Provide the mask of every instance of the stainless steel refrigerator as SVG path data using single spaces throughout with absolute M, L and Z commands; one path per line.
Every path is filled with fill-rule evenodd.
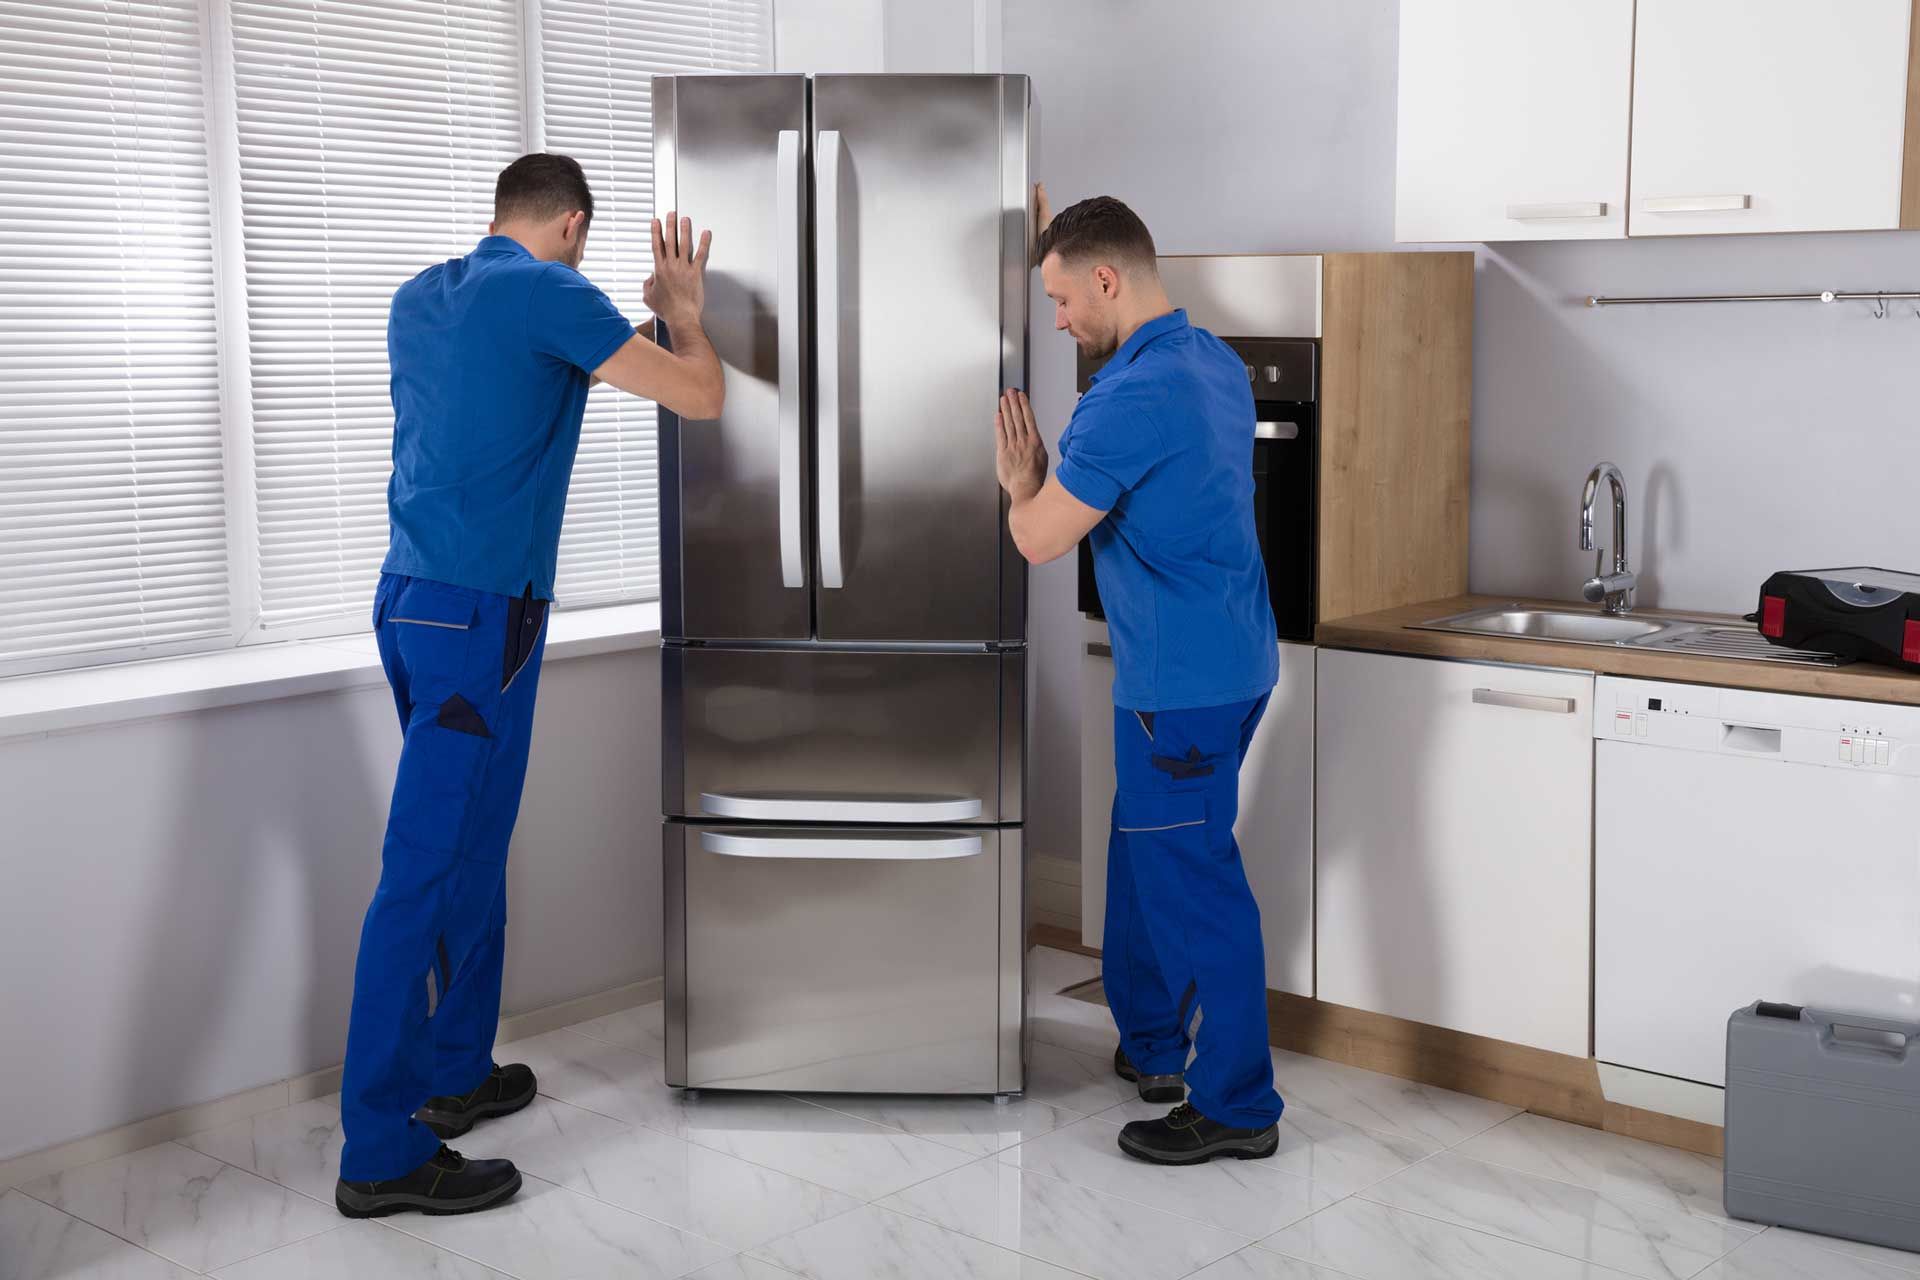
M 713 229 L 706 328 L 726 368 L 726 412 L 717 422 L 660 417 L 663 773 L 667 1082 L 677 1087 L 1002 1095 L 1023 1090 L 1025 916 L 1022 832 L 1026 686 L 1026 566 L 1009 537 L 994 464 L 992 418 L 1000 388 L 1027 385 L 1032 105 L 1025 76 L 756 76 L 655 78 L 653 90 L 656 201 Z

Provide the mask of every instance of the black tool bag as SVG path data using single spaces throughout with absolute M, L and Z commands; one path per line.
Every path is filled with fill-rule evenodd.
M 1858 660 L 1920 671 L 1920 575 L 1873 568 L 1849 568 L 1775 573 L 1762 585 L 1757 619 L 1761 633 L 1775 645 L 1830 653 L 1848 660 Z

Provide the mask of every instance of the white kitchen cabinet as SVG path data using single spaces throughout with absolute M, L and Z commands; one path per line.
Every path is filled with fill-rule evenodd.
M 1906 105 L 1910 0 L 1857 0 L 1812 5 L 1803 0 L 1638 0 L 1634 87 L 1630 233 L 1635 236 L 1898 228 L 1900 195 Z
M 1401 6 L 1395 238 L 1403 242 L 1618 238 L 1625 236 L 1634 24 L 1634 0 L 1418 0 Z
M 1323 1001 L 1580 1057 L 1589 1055 L 1593 676 L 1583 673 L 1324 650 L 1319 656 L 1316 786 L 1317 995 Z
M 1281 643 L 1278 682 L 1240 773 L 1237 836 L 1248 880 L 1260 909 L 1269 989 L 1306 996 L 1313 995 L 1313 789 L 1316 650 L 1308 645 Z M 1106 894 L 1107 849 L 1114 784 L 1114 752 L 1112 706 L 1113 660 L 1105 654 L 1105 626 L 1088 622 L 1081 672 L 1082 716 L 1082 939 L 1089 947 L 1102 945 Z

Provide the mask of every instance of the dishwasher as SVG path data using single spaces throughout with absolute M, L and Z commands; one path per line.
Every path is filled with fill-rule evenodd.
M 1605 676 L 1597 680 L 1595 702 L 1595 1057 L 1603 1063 L 1724 1088 L 1727 1021 L 1732 1011 L 1760 999 L 1908 1021 L 1920 1018 L 1920 708 Z

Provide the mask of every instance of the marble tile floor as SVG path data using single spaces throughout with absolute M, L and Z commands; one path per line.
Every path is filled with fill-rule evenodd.
M 500 1058 L 534 1064 L 543 1094 L 526 1112 L 481 1127 L 455 1145 L 476 1155 L 508 1155 L 521 1165 L 526 1187 L 511 1205 L 472 1217 L 346 1222 L 330 1205 L 340 1145 L 337 1099 L 318 1099 L 0 1193 L 0 1280 L 331 1280 L 571 1280 L 576 1277 L 719 1280 L 1583 1280 L 1920 1280 L 1920 1256 L 1741 1223 L 1721 1211 L 1718 1161 L 1534 1117 L 1495 1103 L 1275 1050 L 1276 1077 L 1288 1102 L 1279 1155 L 1270 1160 L 1162 1170 L 1127 1159 L 1114 1145 L 1121 1123 L 1152 1114 L 1110 1070 L 1112 1034 L 1104 1008 L 1057 994 L 1095 977 L 1095 961 L 1045 948 L 1035 952 L 1031 1085 L 1024 1100 L 706 1094 L 691 1102 L 663 1085 L 661 1008 L 651 1005 L 501 1047 Z

